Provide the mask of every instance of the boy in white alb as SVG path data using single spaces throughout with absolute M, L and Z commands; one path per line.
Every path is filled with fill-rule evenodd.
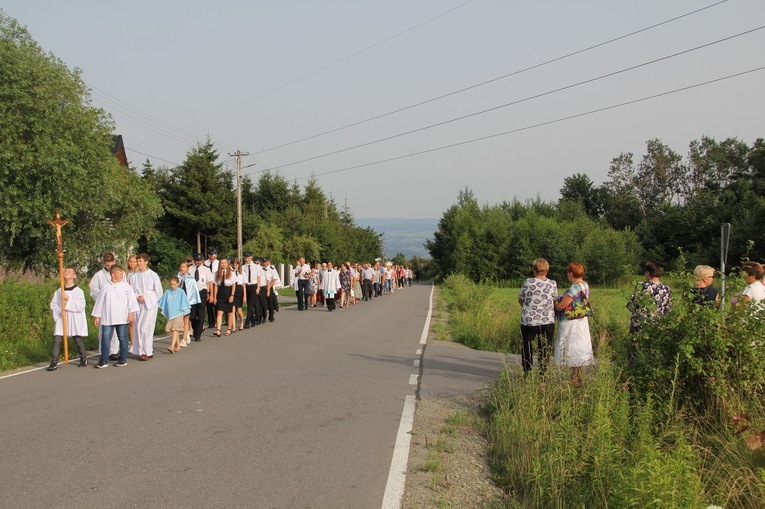
M 66 316 L 67 335 L 73 339 L 77 347 L 80 358 L 80 367 L 87 367 L 87 354 L 83 340 L 88 334 L 87 321 L 85 311 L 86 302 L 84 292 L 79 287 L 75 286 L 75 280 L 76 274 L 73 268 L 67 267 L 63 272 L 65 284 L 63 302 L 60 288 L 56 290 L 50 303 L 55 324 L 54 331 L 54 340 L 51 355 L 51 361 L 47 371 L 55 371 L 57 367 L 60 349 L 63 338 L 63 317 Z
M 158 302 L 163 294 L 163 290 L 159 276 L 149 268 L 149 256 L 145 253 L 141 253 L 137 257 L 138 270 L 131 279 L 132 284 L 139 306 L 138 311 L 135 316 L 133 342 L 130 352 L 139 356 L 141 361 L 145 361 L 152 357 L 154 352 L 153 345 L 153 340 L 158 310 Z
M 135 314 L 138 310 L 138 302 L 131 286 L 124 279 L 125 275 L 123 267 L 114 264 L 110 269 L 111 283 L 102 288 L 95 303 L 91 314 L 94 318 L 94 324 L 100 328 L 101 336 L 101 352 L 99 361 L 95 368 L 104 368 L 108 366 L 108 355 L 110 338 L 116 332 L 119 343 L 119 357 L 115 366 L 121 367 L 126 365 L 128 346 L 128 327 L 133 324 Z
M 91 298 L 96 301 L 102 288 L 111 283 L 110 269 L 117 262 L 114 254 L 110 252 L 105 252 L 102 259 L 103 268 L 94 274 L 89 284 L 89 289 Z M 119 344 L 115 333 L 112 338 L 110 338 L 109 347 L 109 360 L 118 360 Z M 99 330 L 99 354 L 101 345 L 100 328 Z

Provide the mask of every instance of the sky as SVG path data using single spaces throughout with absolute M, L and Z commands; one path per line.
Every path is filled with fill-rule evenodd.
M 646 141 L 657 138 L 683 155 L 691 141 L 707 136 L 720 140 L 734 136 L 749 144 L 765 134 L 764 70 L 615 108 L 620 104 L 764 67 L 765 28 L 609 77 L 597 78 L 765 26 L 765 0 L 578 0 L 427 0 L 217 1 L 4 0 L 1 9 L 27 27 L 35 41 L 71 68 L 79 68 L 92 93 L 93 105 L 110 113 L 126 145 L 129 161 L 139 169 L 148 158 L 155 167 L 180 165 L 194 145 L 210 137 L 227 169 L 236 170 L 235 151 L 250 153 L 242 158 L 243 174 L 257 179 L 259 172 L 271 171 L 304 185 L 311 176 L 341 205 L 347 204 L 355 218 L 438 218 L 455 202 L 461 189 L 470 188 L 480 203 L 493 205 L 506 200 L 558 200 L 565 177 L 584 172 L 597 184 L 606 181 L 610 161 L 622 153 L 644 154 Z M 628 37 L 623 36 L 709 6 L 699 12 Z

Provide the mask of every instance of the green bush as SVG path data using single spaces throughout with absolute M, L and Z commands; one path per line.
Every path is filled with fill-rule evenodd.
M 734 394 L 747 398 L 765 396 L 765 317 L 760 309 L 749 303 L 742 303 L 725 314 L 712 307 L 698 305 L 692 302 L 690 277 L 686 277 L 673 294 L 673 308 L 671 312 L 643 328 L 627 340 L 634 342 L 637 358 L 627 367 L 637 392 L 642 395 L 651 394 L 663 404 L 669 417 L 676 409 L 691 403 L 699 412 L 712 411 L 723 400 Z

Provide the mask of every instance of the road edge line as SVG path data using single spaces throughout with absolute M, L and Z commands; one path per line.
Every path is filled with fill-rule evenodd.
M 416 402 L 415 395 L 407 395 L 405 399 L 404 407 L 398 431 L 384 496 L 382 505 L 382 509 L 396 509 L 400 508 L 402 499 L 404 493 L 407 467 Z

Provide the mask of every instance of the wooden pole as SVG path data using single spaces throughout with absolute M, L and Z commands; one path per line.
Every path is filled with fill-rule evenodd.
M 61 232 L 61 227 L 69 223 L 69 220 L 62 220 L 60 216 L 60 211 L 56 210 L 56 219 L 52 221 L 48 221 L 47 224 L 56 227 L 57 254 L 59 266 L 60 284 L 60 294 L 62 306 L 62 313 L 63 337 L 64 357 L 65 363 L 68 363 L 68 341 L 67 320 L 64 302 L 65 286 L 63 270 L 64 272 L 64 262 L 63 264 L 64 255 L 63 244 Z

